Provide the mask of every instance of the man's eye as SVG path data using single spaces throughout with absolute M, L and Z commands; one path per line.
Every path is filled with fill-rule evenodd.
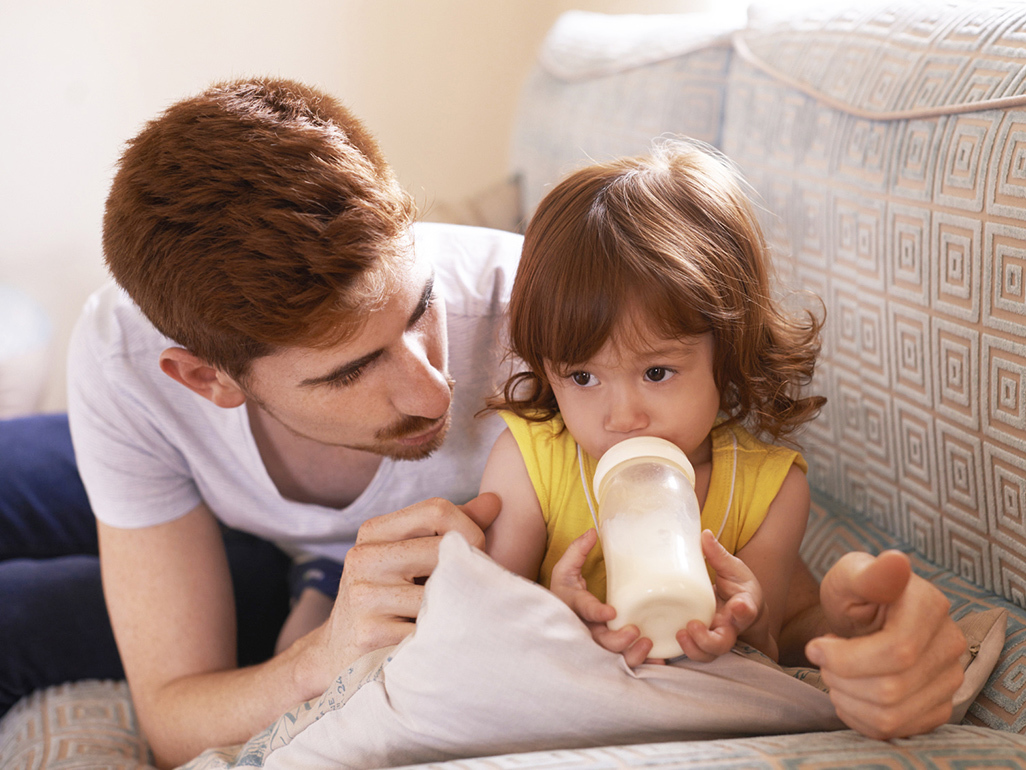
M 361 366 L 355 369 L 349 370 L 331 379 L 325 381 L 325 384 L 332 388 L 343 388 L 352 384 L 358 380 L 362 373 L 364 367 Z
M 672 370 L 664 367 L 651 367 L 645 371 L 645 379 L 652 382 L 660 382 L 668 379 L 673 376 Z
M 569 375 L 569 378 L 577 385 L 581 387 L 586 387 L 592 384 L 593 378 L 591 374 L 587 372 L 574 372 Z
M 410 323 L 411 328 L 415 327 L 421 323 L 436 303 L 436 295 L 432 292 L 426 296 L 421 306 Z

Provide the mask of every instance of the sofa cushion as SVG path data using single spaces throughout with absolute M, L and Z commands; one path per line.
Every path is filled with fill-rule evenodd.
M 141 735 L 126 683 L 91 680 L 51 687 L 23 698 L 0 721 L 0 767 L 13 769 L 60 768 L 64 770 L 94 770 L 101 767 L 122 770 L 153 770 L 146 741 Z
M 858 768 L 880 770 L 919 768 L 946 769 L 1011 768 L 1026 767 L 1026 737 L 971 727 L 949 725 L 923 736 L 884 742 L 870 739 L 850 731 L 688 742 L 675 742 L 570 750 L 548 751 L 411 766 L 401 770 L 521 770 L 604 770 L 608 768 L 691 768 L 695 770 L 834 770 Z
M 1026 63 L 1021 3 L 968 0 L 957 0 L 945 5 L 903 2 L 832 5 L 820 2 L 801 4 L 798 14 L 786 4 L 754 3 L 749 10 L 749 25 L 735 34 L 735 50 L 746 62 L 824 104 L 860 117 L 878 120 L 913 119 L 993 109 L 1026 107 L 1026 86 L 1023 69 Z

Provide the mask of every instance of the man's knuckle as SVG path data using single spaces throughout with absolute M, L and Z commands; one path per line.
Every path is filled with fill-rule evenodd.
M 871 732 L 870 736 L 879 740 L 886 740 L 901 736 L 904 725 L 902 717 L 896 712 L 892 710 L 883 710 L 876 718 L 871 726 Z
M 426 507 L 437 516 L 443 518 L 447 518 L 452 515 L 454 507 L 450 501 L 440 497 L 433 497 L 424 502 Z
M 360 572 L 364 569 L 368 563 L 371 549 L 364 545 L 357 544 L 348 551 L 345 558 L 345 568 L 344 573 L 347 569 L 351 574 L 354 572 Z
M 967 652 L 969 647 L 967 639 L 957 626 L 953 626 L 952 632 L 948 635 L 950 640 L 949 645 L 949 654 L 951 658 L 957 659 Z
M 902 702 L 906 694 L 906 688 L 902 682 L 895 678 L 886 678 L 880 682 L 876 688 L 876 696 L 879 703 L 889 708 L 894 707 Z
M 373 649 L 377 647 L 380 634 L 379 624 L 375 622 L 369 617 L 365 616 L 354 620 L 351 627 L 351 633 L 354 645 L 361 649 Z
M 890 658 L 896 666 L 902 669 L 907 669 L 911 667 L 919 660 L 920 654 L 920 650 L 914 639 L 904 638 L 895 641 L 888 653 Z

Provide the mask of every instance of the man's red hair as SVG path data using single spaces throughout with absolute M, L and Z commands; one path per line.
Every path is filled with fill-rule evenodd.
M 380 289 L 380 276 L 406 252 L 406 238 L 413 216 L 413 200 L 401 189 L 370 134 L 354 116 L 330 96 L 289 80 L 256 79 L 222 83 L 170 107 L 127 144 L 107 201 L 103 237 L 105 259 L 113 275 L 158 330 L 206 362 L 237 378 L 245 376 L 251 360 L 285 346 L 323 344 L 354 330 Z

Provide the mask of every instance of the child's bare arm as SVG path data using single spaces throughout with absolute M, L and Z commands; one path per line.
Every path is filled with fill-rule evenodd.
M 498 495 L 502 503 L 501 513 L 486 531 L 486 552 L 497 562 L 508 569 L 532 580 L 537 581 L 546 543 L 546 529 L 539 502 L 519 448 L 511 432 L 507 429 L 499 437 L 493 446 L 482 477 L 480 492 L 492 492 Z
M 774 659 L 778 659 L 780 632 L 784 617 L 790 581 L 799 561 L 799 549 L 808 519 L 810 496 L 806 475 L 796 466 L 792 466 L 770 508 L 765 520 L 750 541 L 736 554 L 752 571 L 763 590 L 763 608 L 759 617 L 739 638 L 758 648 Z

